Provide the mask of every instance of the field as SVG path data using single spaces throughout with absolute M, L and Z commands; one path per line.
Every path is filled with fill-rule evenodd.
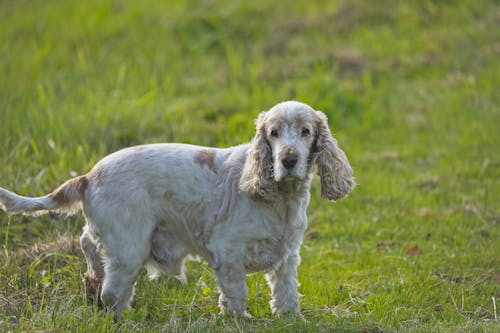
M 150 1 L 0 1 L 0 186 L 31 197 L 48 193 L 68 178 L 87 172 L 99 159 L 120 148 L 136 144 L 171 141 L 225 147 L 249 141 L 253 137 L 255 116 L 278 102 L 290 99 L 303 101 L 328 115 L 332 131 L 351 161 L 359 185 L 349 197 L 334 204 L 320 199 L 318 179 L 313 184 L 308 229 L 301 252 L 302 262 L 299 271 L 302 317 L 272 316 L 268 304 L 270 294 L 261 273 L 247 277 L 250 293 L 248 308 L 254 319 L 239 319 L 218 315 L 217 290 L 211 269 L 204 263 L 189 263 L 186 284 L 166 275 L 149 282 L 145 273 L 140 276 L 133 308 L 119 321 L 86 300 L 81 279 L 87 267 L 77 244 L 83 221 L 82 215 L 67 218 L 47 215 L 37 218 L 0 214 L 0 331 L 88 332 L 120 331 L 211 332 L 499 332 L 498 314 L 500 303 L 500 3 L 494 0 L 434 1 Z

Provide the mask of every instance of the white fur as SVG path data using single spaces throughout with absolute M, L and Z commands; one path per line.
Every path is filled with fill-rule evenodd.
M 315 163 L 322 178 L 323 196 L 334 201 L 346 195 L 354 185 L 351 166 L 330 133 L 323 114 L 302 103 L 290 101 L 276 105 L 269 111 L 261 113 L 257 121 L 257 134 L 251 143 L 225 149 L 220 149 L 181 144 L 152 144 L 123 149 L 104 158 L 88 174 L 70 180 L 49 195 L 39 198 L 28 198 L 0 189 L 0 205 L 8 212 L 34 212 L 46 210 L 66 211 L 80 203 L 87 223 L 80 241 L 88 264 L 86 280 L 87 291 L 101 289 L 100 300 L 118 315 L 130 306 L 136 278 L 145 265 L 172 274 L 182 276 L 186 255 L 196 256 L 207 262 L 215 270 L 220 292 L 219 304 L 223 313 L 245 314 L 247 294 L 245 274 L 264 271 L 272 293 L 271 307 L 273 312 L 299 314 L 297 267 L 300 261 L 299 251 L 307 224 L 306 210 L 309 203 L 309 190 Z M 293 167 L 285 168 L 283 160 L 293 155 L 297 162 Z

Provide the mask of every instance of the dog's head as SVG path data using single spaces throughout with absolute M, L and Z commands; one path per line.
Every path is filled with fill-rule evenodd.
M 355 184 L 352 174 L 352 169 L 344 152 L 339 148 L 336 140 L 332 136 L 329 129 L 326 116 L 320 111 L 316 111 L 306 104 L 293 101 L 288 101 L 276 105 L 268 111 L 260 113 L 256 121 L 256 134 L 251 144 L 240 182 L 240 189 L 255 196 L 270 197 L 276 185 L 281 182 L 305 180 L 312 171 L 313 166 L 317 164 L 322 186 L 322 196 L 330 200 L 337 200 L 347 195 Z

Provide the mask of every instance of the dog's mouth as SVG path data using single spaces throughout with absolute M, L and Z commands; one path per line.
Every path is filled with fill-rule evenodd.
M 287 176 L 283 177 L 282 181 L 289 182 L 297 180 L 301 180 L 303 178 L 301 178 L 296 175 L 285 175 Z
M 283 168 L 280 173 L 281 174 L 275 174 L 275 181 L 278 182 L 285 182 L 298 181 L 302 180 L 306 177 L 305 176 L 300 174 L 296 168 L 292 169 L 285 169 Z

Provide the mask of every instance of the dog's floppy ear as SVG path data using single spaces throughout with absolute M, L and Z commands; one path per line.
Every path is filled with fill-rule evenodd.
M 321 197 L 334 201 L 345 197 L 355 185 L 355 181 L 353 177 L 353 172 L 345 153 L 339 147 L 336 139 L 331 134 L 328 124 L 326 115 L 320 111 L 316 111 L 317 117 L 317 136 L 314 148 L 314 159 L 317 165 L 318 171 L 321 181 Z
M 265 126 L 266 112 L 261 112 L 256 121 L 256 133 L 251 143 L 243 169 L 239 185 L 240 190 L 254 196 L 268 197 L 270 194 L 274 176 L 273 175 L 272 150 L 266 138 L 266 130 Z

